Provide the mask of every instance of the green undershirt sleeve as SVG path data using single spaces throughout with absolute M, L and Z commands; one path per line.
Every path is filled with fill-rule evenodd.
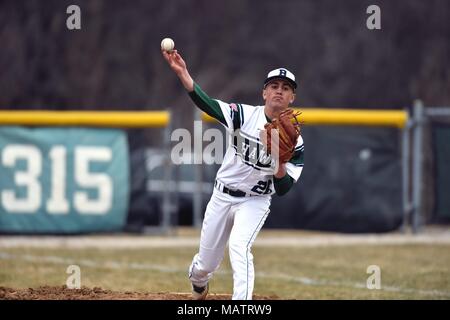
M 194 82 L 194 90 L 188 93 L 190 97 L 199 109 L 200 109 L 226 126 L 227 124 L 219 104 L 218 102 L 212 99 Z
M 288 192 L 291 188 L 293 184 L 293 178 L 291 177 L 286 173 L 286 175 L 284 177 L 280 178 L 273 177 L 275 190 L 277 195 L 282 196 Z

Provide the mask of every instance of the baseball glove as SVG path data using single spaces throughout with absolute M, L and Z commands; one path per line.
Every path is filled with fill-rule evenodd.
M 267 149 L 267 153 L 270 154 L 277 152 L 271 148 L 278 146 L 278 158 L 281 164 L 289 161 L 293 155 L 296 144 L 301 131 L 300 124 L 296 117 L 302 113 L 300 112 L 294 112 L 294 109 L 289 108 L 279 114 L 277 118 L 273 119 L 271 123 L 266 123 L 264 127 L 264 133 L 265 137 L 262 137 Z M 279 133 L 273 137 L 279 141 L 277 145 L 277 141 L 273 141 L 274 146 L 272 146 L 272 136 L 271 134 L 272 130 L 275 130 Z

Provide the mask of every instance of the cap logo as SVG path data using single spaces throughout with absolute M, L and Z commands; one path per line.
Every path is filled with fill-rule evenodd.
M 285 77 L 286 77 L 286 73 L 287 74 L 285 69 L 279 69 L 280 74 L 278 75 Z

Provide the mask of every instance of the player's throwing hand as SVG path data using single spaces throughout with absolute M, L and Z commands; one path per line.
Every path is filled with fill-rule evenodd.
M 194 89 L 194 82 L 187 69 L 187 65 L 177 50 L 167 51 L 161 50 L 163 56 L 168 63 L 171 68 L 177 75 L 180 79 L 184 87 L 191 93 Z

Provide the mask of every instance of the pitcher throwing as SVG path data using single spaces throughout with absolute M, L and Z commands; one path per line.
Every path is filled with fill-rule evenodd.
M 201 232 L 199 252 L 195 255 L 189 269 L 189 278 L 192 284 L 193 299 L 201 300 L 206 298 L 208 291 L 208 283 L 223 259 L 226 245 L 229 241 L 229 253 L 233 274 L 233 300 L 252 300 L 255 275 L 251 248 L 270 211 L 271 196 L 275 193 L 280 196 L 286 194 L 302 174 L 304 146 L 295 114 L 288 106 L 294 102 L 297 85 L 294 75 L 286 69 L 281 68 L 270 71 L 263 83 L 262 96 L 265 104 L 261 106 L 254 106 L 236 103 L 227 103 L 209 97 L 190 76 L 185 62 L 177 50 L 167 51 L 162 50 L 162 54 L 172 69 L 177 75 L 193 101 L 201 110 L 218 120 L 232 137 L 221 166 L 216 175 L 215 188 L 206 209 Z M 273 134 L 273 129 L 279 130 L 279 134 Z

